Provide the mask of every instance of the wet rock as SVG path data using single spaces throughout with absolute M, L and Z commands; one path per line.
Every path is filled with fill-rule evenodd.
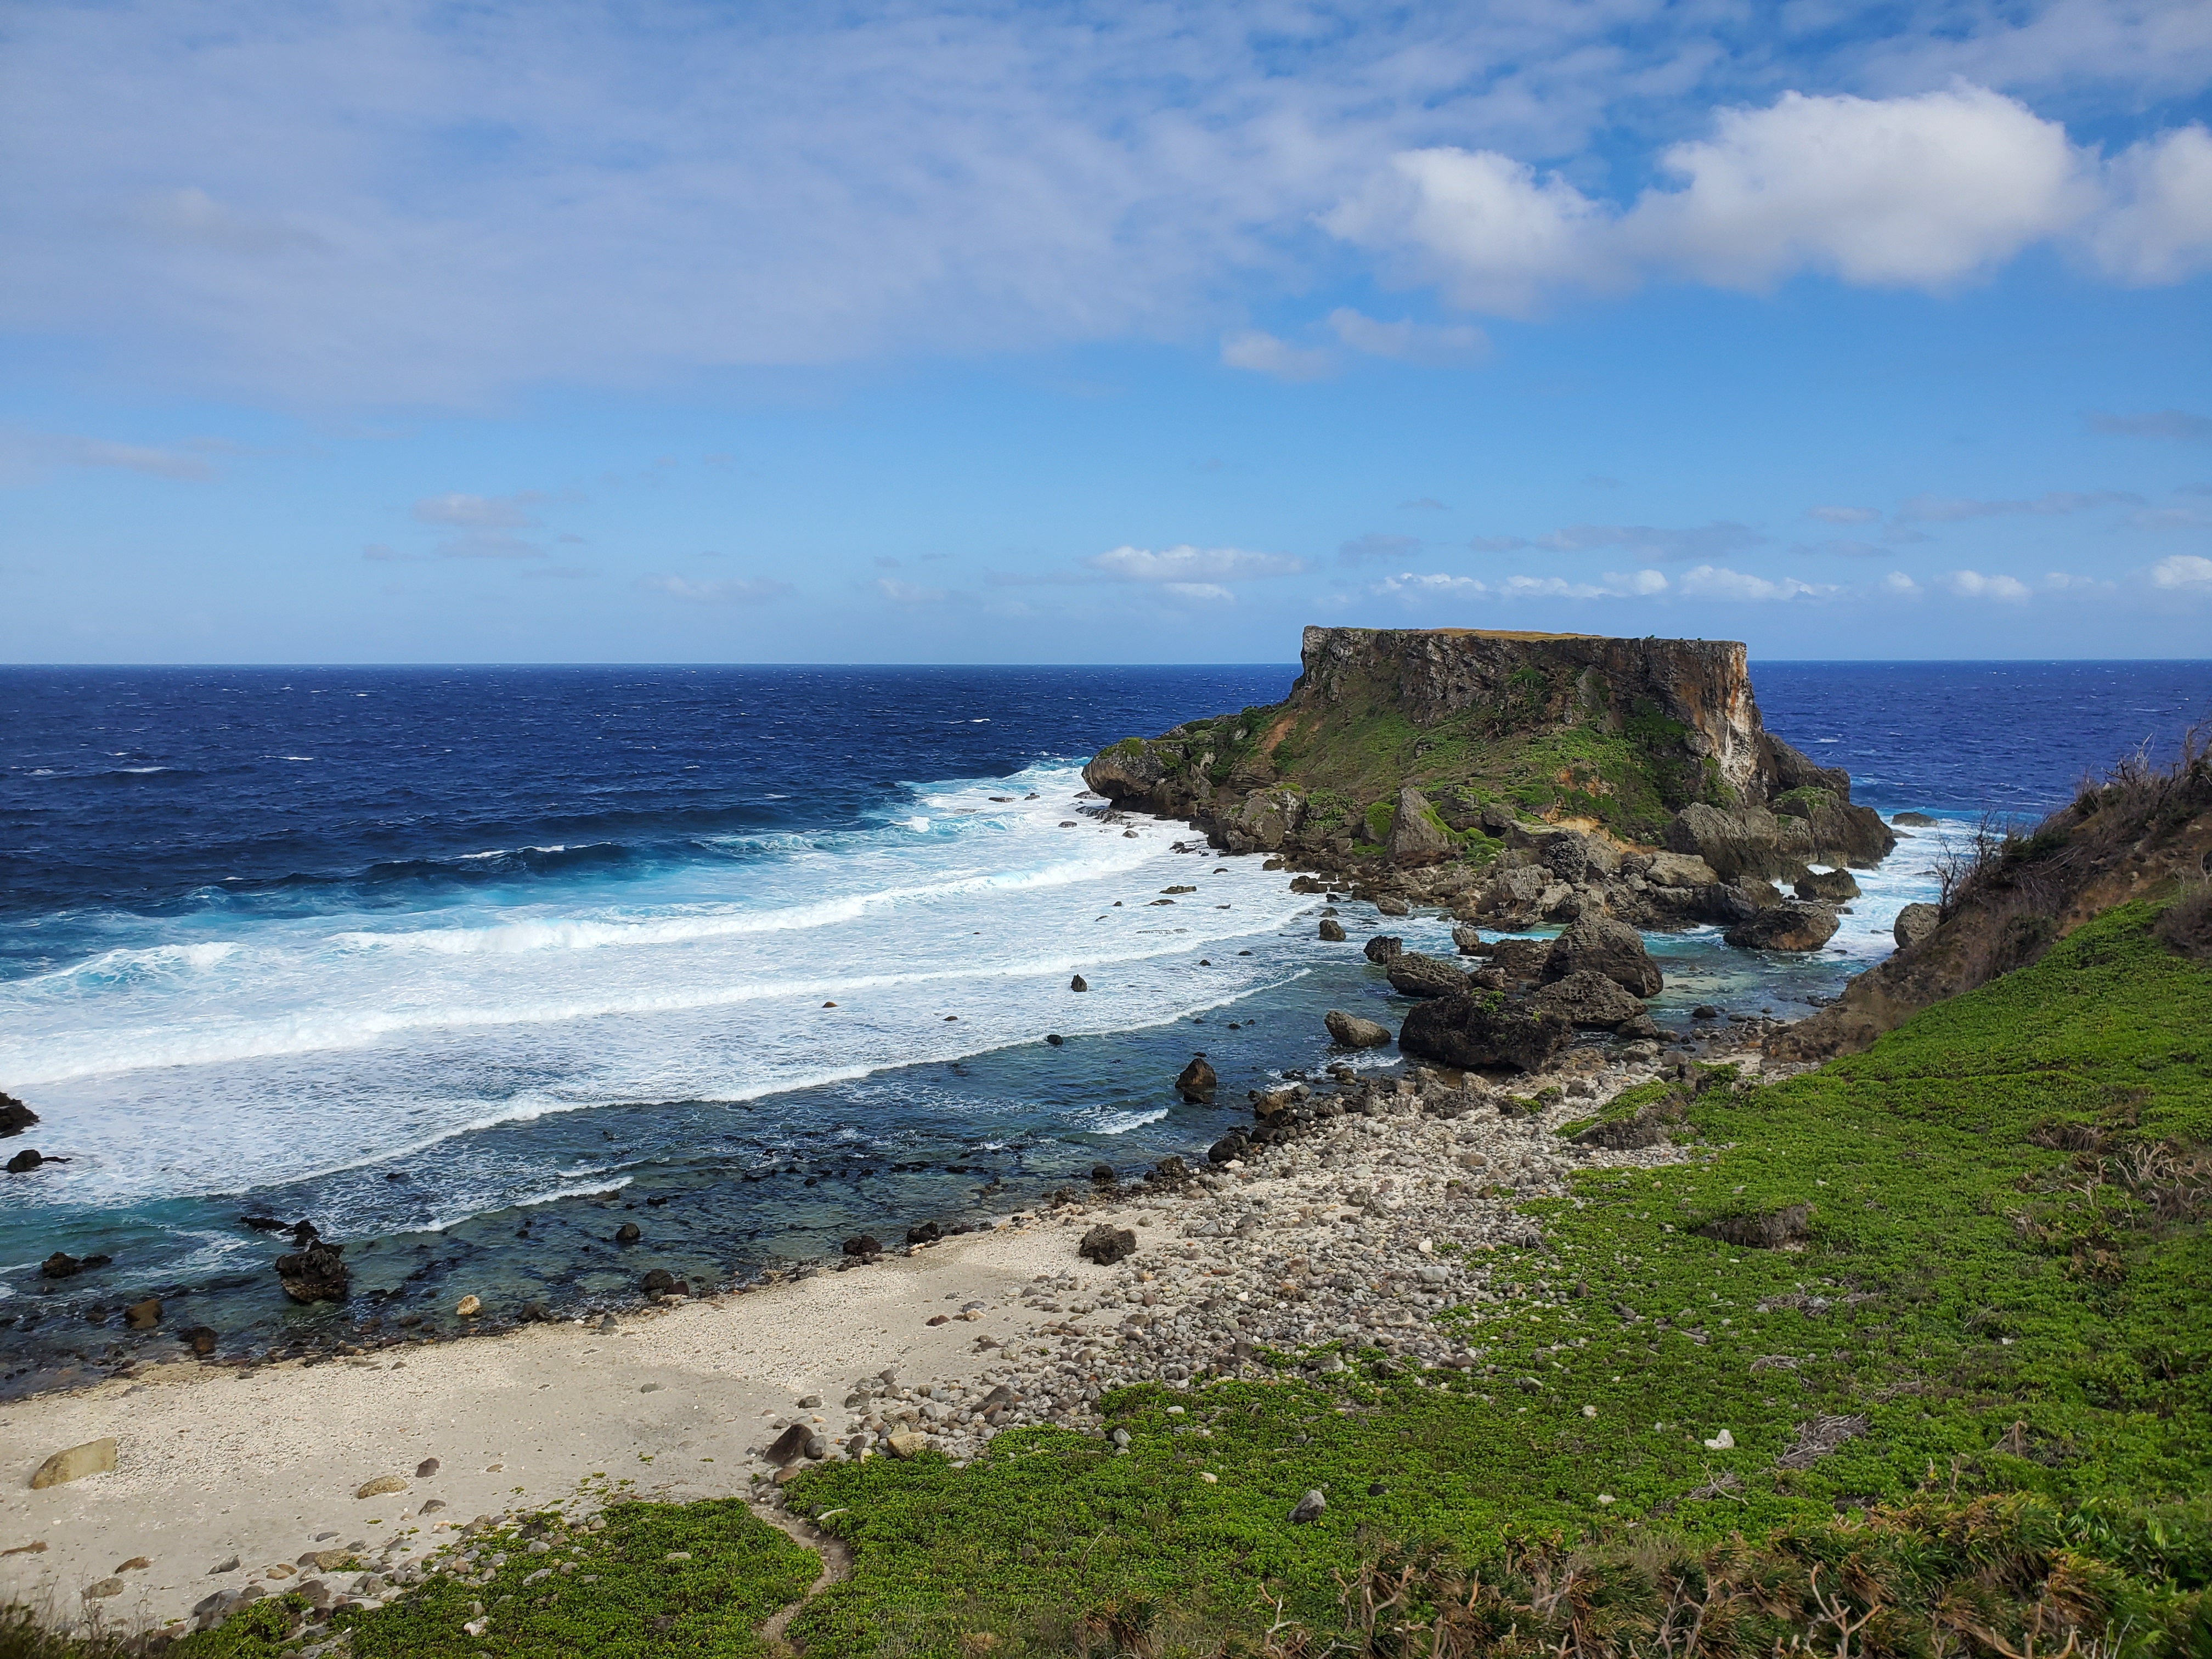
M 860 1235 L 845 1239 L 841 1248 L 842 1254 L 848 1256 L 863 1259 L 870 1259 L 880 1255 L 883 1249 L 880 1241 L 870 1235 Z
M 272 1232 L 286 1231 L 285 1224 L 274 1217 L 249 1215 L 239 1217 L 240 1224 L 256 1231 Z
M 1504 1066 L 1523 1071 L 1536 1070 L 1566 1047 L 1572 1028 L 1565 1018 L 1510 1004 L 1496 993 L 1474 993 L 1421 1001 L 1408 1013 L 1399 1035 L 1399 1046 L 1406 1054 L 1461 1068 Z
M 1691 1016 L 1693 1020 L 1708 1021 L 1719 1018 L 1722 1012 L 1716 1005 L 1700 1004 L 1692 1008 Z
M 1194 1056 L 1177 1077 L 1174 1086 L 1185 1103 L 1205 1103 L 1212 1101 L 1218 1085 L 1218 1074 L 1202 1054 Z
M 1491 968 L 1501 973 L 1508 981 L 1534 981 L 1540 978 L 1555 940 L 1507 939 L 1495 940 L 1488 957 Z
M 1180 1184 L 1190 1180 L 1190 1170 L 1181 1158 L 1171 1155 L 1160 1160 L 1146 1176 L 1147 1181 L 1164 1184 Z
M 1138 1247 L 1136 1236 L 1132 1230 L 1101 1224 L 1088 1230 L 1079 1243 L 1079 1255 L 1099 1266 L 1110 1266 L 1134 1254 Z
M 1209 1147 L 1207 1156 L 1210 1164 L 1221 1164 L 1243 1158 L 1249 1144 L 1242 1134 L 1233 1133 L 1221 1138 Z
M 1386 975 L 1394 989 L 1408 997 L 1425 998 L 1462 994 L 1469 988 L 1467 973 L 1449 963 L 1419 952 L 1401 951 L 1384 963 Z
M 1390 895 L 1384 895 L 1376 898 L 1374 902 L 1379 915 L 1390 917 L 1402 918 L 1410 915 L 1410 906 L 1404 899 Z
M 0 1138 L 13 1137 L 40 1121 L 37 1114 L 21 1101 L 9 1094 L 0 1091 Z
M 456 1316 L 462 1318 L 474 1318 L 482 1312 L 483 1305 L 480 1298 L 473 1294 L 466 1294 L 460 1298 L 454 1310 Z
M 1768 1212 L 1719 1218 L 1707 1223 L 1697 1229 L 1699 1235 L 1744 1248 L 1773 1249 L 1808 1235 L 1812 1206 L 1802 1203 Z
M 150 1297 L 125 1308 L 125 1319 L 127 1328 L 138 1331 L 150 1330 L 159 1327 L 163 1306 L 158 1299 Z
M 1920 828 L 1934 827 L 1938 821 L 1929 815 L 1912 811 L 1906 811 L 1893 814 L 1890 821 L 1894 825 Z
M 1546 985 L 1530 999 L 1529 1006 L 1538 1012 L 1556 1014 L 1577 1026 L 1589 1029 L 1612 1029 L 1645 1014 L 1641 1002 L 1612 979 L 1597 971 L 1583 969 Z
M 1832 903 L 1843 903 L 1861 896 L 1861 890 L 1856 879 L 1848 870 L 1838 869 L 1823 872 L 1808 871 L 1794 881 L 1793 890 L 1799 899 Z
M 662 1268 L 656 1268 L 647 1272 L 643 1277 L 641 1285 L 641 1291 L 649 1296 L 656 1296 L 671 1292 L 676 1290 L 680 1282 L 671 1271 Z
M 635 1243 L 641 1241 L 642 1232 L 635 1222 L 625 1222 L 618 1227 L 615 1235 L 615 1243 L 625 1245 Z
M 1904 949 L 1917 944 L 1934 932 L 1940 924 L 1942 918 L 1941 910 L 1936 904 L 1917 902 L 1904 906 L 1893 924 L 1893 935 L 1898 948 Z
M 1116 1184 L 1118 1176 L 1111 1164 L 1101 1163 L 1093 1165 L 1090 1172 L 1090 1179 L 1094 1186 L 1111 1188 Z
M 1065 1042 L 1064 1036 L 1058 1033 L 1047 1034 L 1045 1040 L 1048 1045 L 1056 1047 L 1063 1046 Z
M 417 1466 L 415 1472 L 416 1479 L 428 1480 L 437 1474 L 441 1466 L 439 1459 L 434 1456 L 422 1460 Z
M 944 1235 L 941 1224 L 933 1218 L 909 1226 L 905 1236 L 905 1242 L 909 1245 L 933 1243 L 939 1241 Z
M 1637 929 L 1606 916 L 1587 915 L 1576 921 L 1551 945 L 1540 976 L 1547 982 L 1559 981 L 1582 972 L 1599 973 L 1636 998 L 1655 996 L 1663 986 L 1662 976 Z
M 552 1312 L 544 1302 L 532 1298 L 520 1304 L 515 1310 L 515 1318 L 520 1323 L 552 1322 Z
M 1388 1027 L 1343 1011 L 1333 1010 L 1325 1014 L 1324 1023 L 1332 1040 L 1340 1045 L 1351 1048 L 1370 1048 L 1387 1046 L 1394 1040 Z
M 1470 926 L 1455 926 L 1451 932 L 1455 950 L 1462 956 L 1487 956 L 1489 947 L 1483 943 L 1479 929 Z
M 1309 1489 L 1300 1498 L 1289 1513 L 1288 1519 L 1292 1524 L 1308 1524 L 1318 1520 L 1328 1506 L 1324 1494 L 1319 1489 Z
M 1769 908 L 1724 931 L 1724 942 L 1738 948 L 1808 952 L 1821 948 L 1836 932 L 1840 923 L 1834 911 L 1828 906 L 1791 899 Z
M 179 1340 L 185 1344 L 197 1357 L 204 1358 L 214 1354 L 219 1340 L 218 1334 L 211 1328 L 198 1324 L 178 1332 Z
M 100 1473 L 112 1472 L 116 1467 L 117 1441 L 108 1436 L 56 1452 L 46 1458 L 31 1478 L 30 1486 L 36 1491 L 82 1479 Z
M 1340 923 L 1333 918 L 1324 918 L 1318 923 L 1318 938 L 1324 942 L 1345 942 L 1346 936 L 1344 929 Z
M 1087 992 L 1089 988 L 1087 982 L 1081 975 L 1078 974 L 1072 976 L 1069 986 L 1070 991 L 1079 993 Z
M 316 1238 L 301 1250 L 278 1257 L 273 1263 L 283 1289 L 288 1298 L 301 1304 L 345 1300 L 349 1290 L 349 1270 L 343 1260 L 343 1247 Z
M 35 1148 L 26 1148 L 11 1157 L 4 1165 L 7 1174 L 24 1173 L 36 1169 L 46 1161 Z

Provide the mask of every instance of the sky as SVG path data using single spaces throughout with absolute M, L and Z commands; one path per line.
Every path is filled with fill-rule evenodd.
M 1303 623 L 1501 628 L 1737 639 L 1773 659 L 2212 657 L 2212 0 L 1893 3 L 1495 0 L 1486 5 L 683 3 L 13 1 L 0 40 L 0 661 L 32 662 L 1290 662 Z

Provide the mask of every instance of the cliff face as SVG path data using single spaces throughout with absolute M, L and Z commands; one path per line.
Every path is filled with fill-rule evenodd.
M 1542 824 L 1592 820 L 1615 841 L 1664 846 L 1693 859 L 1711 849 L 1709 882 L 1791 878 L 1808 862 L 1872 863 L 1895 843 L 1875 814 L 1849 804 L 1849 780 L 1764 732 L 1741 643 L 1442 629 L 1383 630 L 1310 627 L 1304 631 L 1302 673 L 1283 703 L 1186 724 L 1155 739 L 1128 738 L 1102 751 L 1085 771 L 1090 787 L 1119 803 L 1193 821 L 1231 849 L 1292 848 L 1308 856 L 1434 863 L 1441 856 L 1484 864 Z

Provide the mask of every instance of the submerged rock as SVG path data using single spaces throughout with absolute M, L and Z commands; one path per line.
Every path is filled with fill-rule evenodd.
M 316 1238 L 302 1250 L 278 1257 L 274 1265 L 284 1293 L 293 1301 L 303 1304 L 345 1300 L 349 1290 L 349 1270 L 342 1259 L 343 1248 Z

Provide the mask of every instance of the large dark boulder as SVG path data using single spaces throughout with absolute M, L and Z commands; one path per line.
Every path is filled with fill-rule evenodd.
M 1363 953 L 1367 960 L 1378 964 L 1386 963 L 1401 953 L 1403 948 L 1402 938 L 1379 934 L 1368 939 L 1363 949 Z
M 1489 957 L 1490 966 L 1510 981 L 1534 981 L 1540 977 L 1554 941 L 1503 939 L 1494 942 Z
M 1422 1001 L 1409 1012 L 1400 1031 L 1399 1046 L 1405 1054 L 1458 1067 L 1509 1067 L 1523 1071 L 1534 1071 L 1559 1053 L 1570 1041 L 1571 1028 L 1565 1018 L 1511 1003 L 1496 993 L 1472 993 Z
M 1218 1085 L 1218 1075 L 1203 1054 L 1194 1057 L 1175 1080 L 1175 1087 L 1182 1099 L 1188 1103 L 1206 1103 L 1212 1102 Z
M 1792 951 L 1812 951 L 1822 947 L 1840 926 L 1835 911 L 1828 906 L 1795 899 L 1763 909 L 1726 930 L 1723 936 L 1726 944 L 1741 948 Z
M 1586 971 L 1600 974 L 1637 999 L 1657 994 L 1663 983 L 1662 973 L 1646 949 L 1637 929 L 1607 916 L 1588 915 L 1576 921 L 1553 942 L 1545 959 L 1540 978 L 1549 984 Z
M 0 1091 L 0 1138 L 18 1135 L 40 1121 L 35 1113 L 21 1100 Z
M 1614 1029 L 1645 1012 L 1642 1002 L 1610 978 L 1593 969 L 1582 969 L 1544 986 L 1530 999 L 1529 1006 L 1540 1012 L 1556 1014 L 1578 1027 Z
M 1386 974 L 1393 988 L 1401 994 L 1417 998 L 1430 998 L 1462 994 L 1468 989 L 1468 974 L 1450 963 L 1418 952 L 1402 952 L 1386 962 Z
M 1139 1247 L 1133 1231 L 1102 1223 L 1089 1229 L 1079 1242 L 1079 1255 L 1100 1266 L 1110 1266 L 1134 1254 Z
M 349 1270 L 342 1259 L 343 1247 L 312 1237 L 303 1250 L 277 1257 L 274 1265 L 284 1293 L 291 1300 L 302 1304 L 346 1300 L 349 1288 Z
M 1856 879 L 1847 869 L 1820 872 L 1808 871 L 1794 882 L 1794 892 L 1798 898 L 1812 902 L 1842 903 L 1861 897 L 1861 890 Z

